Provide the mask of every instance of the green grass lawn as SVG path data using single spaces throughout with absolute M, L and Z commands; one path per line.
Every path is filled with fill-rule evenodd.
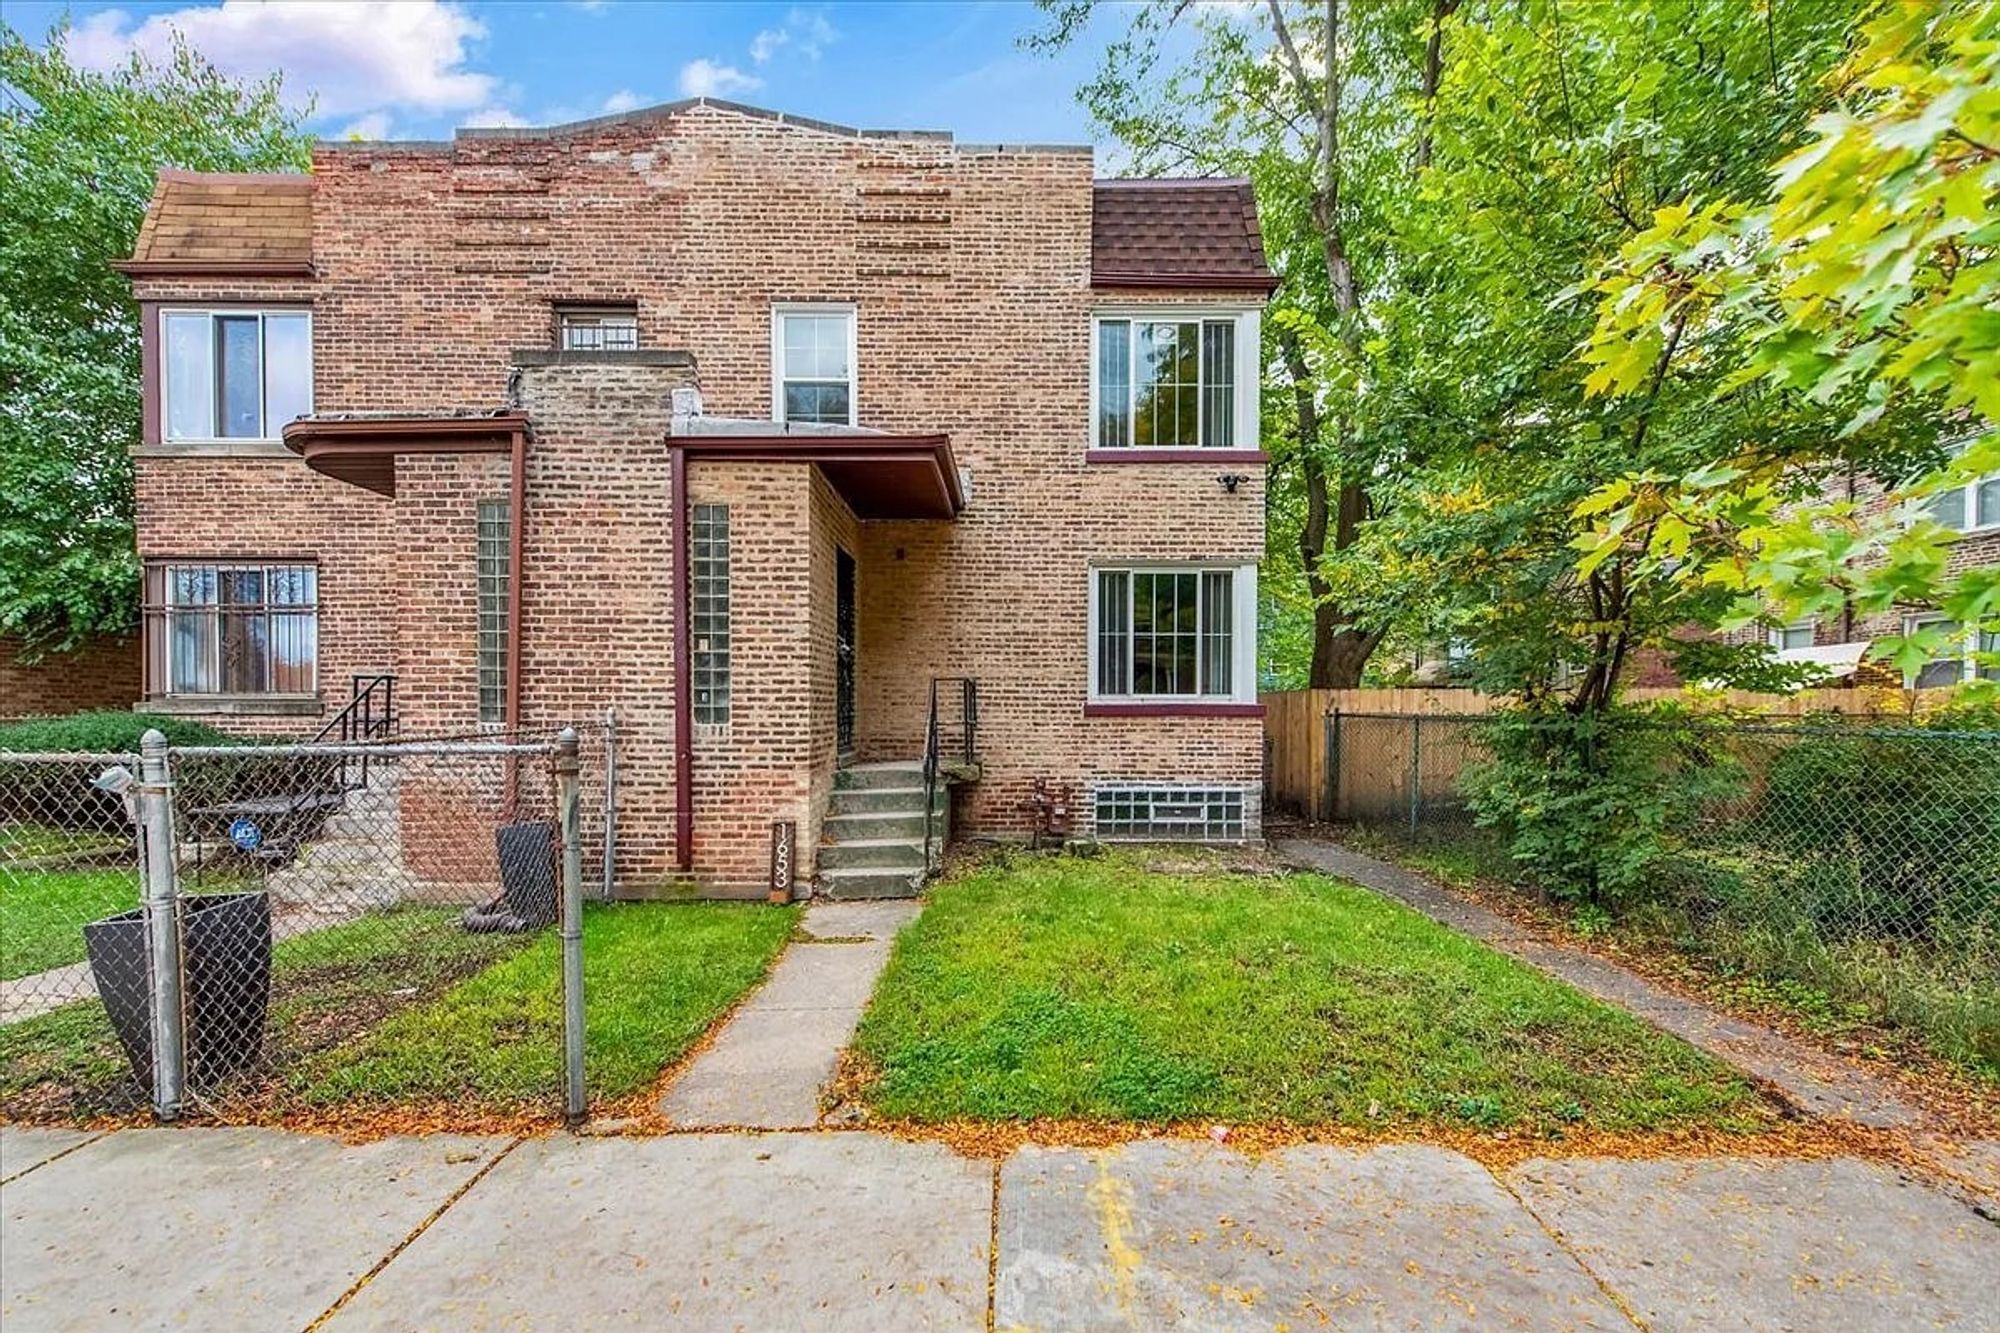
M 621 1097 L 646 1087 L 701 1036 L 718 1016 L 762 978 L 796 922 L 796 909 L 725 903 L 589 905 L 585 922 L 586 1082 L 593 1100 Z M 559 938 L 547 932 L 515 957 L 468 978 L 429 1003 L 404 1010 L 354 1044 L 324 1053 L 289 1077 L 294 1091 L 315 1103 L 453 1100 L 495 1104 L 550 1103 L 561 1091 L 561 1011 Z
M 1716 1061 L 1629 1016 L 1363 889 L 1317 875 L 1245 876 L 1212 869 L 1156 874 L 1140 852 L 1093 859 L 1018 856 L 973 869 L 937 887 L 923 916 L 901 935 L 856 1042 L 872 1073 L 867 1095 L 878 1113 L 915 1120 L 1077 1118 L 1164 1122 L 1200 1120 L 1389 1126 L 1400 1124 L 1624 1130 L 1699 1124 L 1751 1129 L 1769 1117 L 1755 1090 Z
M 137 868 L 21 869 L 0 866 L 0 980 L 11 980 L 85 959 L 83 925 L 140 904 Z
M 445 1101 L 483 1110 L 552 1111 L 561 1087 L 559 940 L 552 930 L 531 937 L 466 934 L 454 909 L 403 908 L 281 941 L 275 946 L 265 1071 L 220 1090 L 221 1101 L 246 1108 L 374 1106 Z M 710 1023 L 763 975 L 795 923 L 796 909 L 723 904 L 627 904 L 586 908 L 587 1071 L 593 1100 L 620 1096 L 643 1087 L 705 1032 Z M 93 1000 L 0 1028 L 0 1114 L 42 1119 L 116 1112 L 144 1104 L 101 1006 Z

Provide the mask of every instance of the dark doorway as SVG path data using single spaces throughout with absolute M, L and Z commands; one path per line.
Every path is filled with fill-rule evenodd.
M 836 548 L 836 706 L 838 751 L 843 757 L 851 754 L 854 748 L 856 703 L 856 564 L 850 553 Z

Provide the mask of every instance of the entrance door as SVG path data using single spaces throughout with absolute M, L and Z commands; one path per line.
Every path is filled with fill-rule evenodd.
M 837 605 L 836 610 L 836 707 L 838 751 L 843 756 L 850 755 L 854 747 L 856 700 L 856 567 L 852 555 L 836 548 Z

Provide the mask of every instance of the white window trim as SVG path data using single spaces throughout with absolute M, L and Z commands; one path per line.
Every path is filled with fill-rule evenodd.
M 1964 638 L 1959 647 L 1961 667 L 1958 683 L 1966 683 L 1978 678 L 1979 665 L 1975 659 L 1978 648 L 1978 638 L 1975 628 L 1967 627 L 1964 631 Z M 1903 635 L 1908 636 L 1927 626 L 1952 623 L 1952 616 L 1937 613 L 1905 615 L 1902 624 Z M 1905 672 L 1904 688 L 1916 689 L 1917 672 Z
M 1805 630 L 1816 634 L 1817 622 L 1810 617 L 1785 624 L 1770 627 L 1767 633 L 1767 642 L 1772 649 L 1779 652 L 1799 650 L 1787 648 L 1784 639 L 1786 634 L 1794 631 Z M 1815 646 L 1810 643 L 1806 647 Z
M 1977 503 L 1977 491 L 1981 486 L 2000 479 L 2000 471 L 1974 477 L 1956 487 L 1946 487 L 1919 503 L 1917 509 L 1918 516 L 1935 519 L 1930 507 L 1935 500 L 1955 490 L 1962 496 L 1962 512 L 1967 516 L 1968 526 L 1955 528 L 1946 527 L 1953 540 L 1970 536 L 1978 536 L 2000 532 L 2000 511 L 1989 517 L 1978 512 Z M 1951 451 L 1954 458 L 1960 455 L 1969 445 L 1969 440 L 1954 446 Z
M 807 303 L 785 302 L 772 305 L 770 329 L 771 390 L 771 420 L 784 424 L 784 317 L 789 316 L 841 316 L 847 320 L 849 409 L 847 426 L 858 426 L 859 403 L 858 308 L 855 303 Z
M 1137 307 L 1109 307 L 1093 310 L 1089 342 L 1089 416 L 1086 434 L 1087 448 L 1094 452 L 1114 452 L 1141 457 L 1169 448 L 1198 448 L 1220 452 L 1260 450 L 1261 346 L 1261 311 L 1257 308 L 1221 306 L 1145 306 Z M 1100 409 L 1099 352 L 1102 325 L 1106 322 L 1214 322 L 1233 319 L 1235 326 L 1235 443 L 1227 446 L 1173 446 L 1105 445 L 1097 440 Z
M 1094 704 L 1198 704 L 1255 703 L 1257 676 L 1257 564 L 1251 563 L 1125 560 L 1108 559 L 1091 563 L 1087 571 L 1086 626 L 1087 650 L 1087 702 Z M 1102 572 L 1155 573 L 1214 572 L 1227 570 L 1234 575 L 1231 592 L 1232 613 L 1231 668 L 1232 690 L 1231 694 L 1106 694 L 1099 692 L 1099 576 Z
M 271 429 L 267 407 L 263 353 L 264 347 L 263 318 L 269 315 L 303 316 L 306 321 L 307 364 L 306 368 L 307 414 L 315 410 L 316 380 L 314 349 L 313 311 L 310 306 L 278 304 L 250 306 L 217 306 L 183 305 L 161 306 L 156 313 L 154 335 L 157 344 L 159 411 L 158 433 L 162 445 L 228 445 L 281 440 L 283 423 L 278 423 L 278 432 L 259 436 L 176 436 L 172 434 L 171 371 L 168 364 L 169 342 L 167 335 L 168 320 L 175 316 L 200 315 L 210 317 L 256 315 L 259 319 L 259 415 L 267 431 Z

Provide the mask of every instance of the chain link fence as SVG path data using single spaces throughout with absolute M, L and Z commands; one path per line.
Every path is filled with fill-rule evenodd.
M 75 1119 L 143 1111 L 235 1121 L 363 1115 L 378 1107 L 434 1104 L 507 1113 L 581 1109 L 580 1069 L 566 1072 L 569 962 L 580 960 L 580 903 L 586 872 L 601 893 L 614 855 L 609 728 L 590 727 L 568 757 L 554 735 L 343 745 L 260 744 L 148 750 L 145 754 L 0 755 L 0 1116 Z M 574 1044 L 580 1059 L 580 993 Z
M 2000 732 L 1960 731 L 1835 719 L 1784 722 L 1618 716 L 1580 733 L 1574 721 L 1528 722 L 1517 716 L 1331 715 L 1327 717 L 1329 807 L 1338 819 L 1452 859 L 1457 868 L 1580 902 L 1619 921 L 1643 925 L 1747 975 L 1810 987 L 1846 1011 L 1926 1031 L 1950 1052 L 2000 1071 Z M 1560 872 L 1584 866 L 1602 879 Z

